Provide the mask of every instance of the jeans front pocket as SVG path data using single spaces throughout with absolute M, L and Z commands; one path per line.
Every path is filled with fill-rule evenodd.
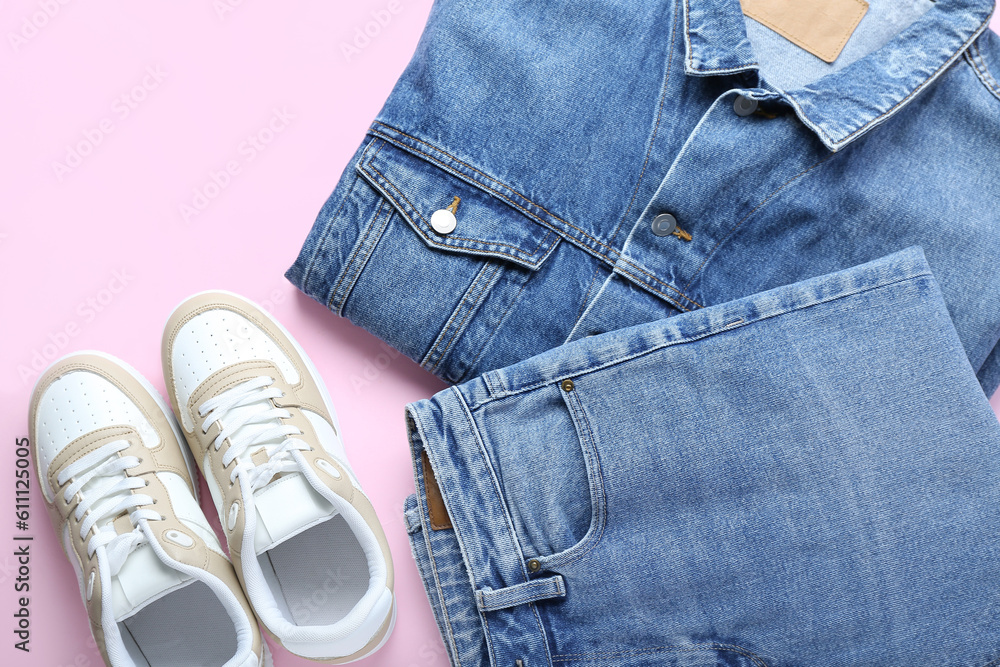
M 506 507 L 525 558 L 538 560 L 541 570 L 553 570 L 582 558 L 602 539 L 606 521 L 607 498 L 595 435 L 571 378 L 566 378 L 559 383 L 546 385 L 527 393 L 497 400 L 484 406 L 479 421 L 488 453 L 498 474 Z

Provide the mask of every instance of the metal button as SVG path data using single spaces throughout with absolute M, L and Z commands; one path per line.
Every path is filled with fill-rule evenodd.
M 561 382 L 561 388 L 567 392 L 573 391 L 574 387 L 575 387 L 574 383 L 571 379 L 567 379 Z
M 448 234 L 455 230 L 457 223 L 456 215 L 451 211 L 447 209 L 439 209 L 432 214 L 431 219 L 431 225 L 435 232 L 443 235 Z
M 538 572 L 541 568 L 540 562 L 536 559 L 530 559 L 527 564 L 530 572 L 534 573 Z
M 667 212 L 656 216 L 652 222 L 652 230 L 655 235 L 660 236 L 666 236 L 672 234 L 677 228 L 677 222 L 675 217 Z
M 737 115 L 742 117 L 751 115 L 758 109 L 758 101 L 754 99 L 741 95 L 739 95 L 734 102 L 733 108 Z

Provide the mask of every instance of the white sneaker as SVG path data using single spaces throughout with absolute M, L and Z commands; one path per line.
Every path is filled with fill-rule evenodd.
M 300 347 L 276 321 L 251 302 L 228 292 L 206 292 L 187 299 L 172 312 L 164 332 L 162 351 L 167 390 L 188 441 L 207 480 L 229 543 L 230 553 L 251 604 L 264 626 L 285 648 L 299 656 L 341 664 L 364 658 L 385 644 L 394 623 L 393 569 L 387 541 L 373 508 L 348 464 L 334 411 L 322 379 Z
M 270 665 L 270 656 L 235 574 L 197 502 L 193 467 L 181 442 L 182 437 L 164 401 L 144 378 L 118 359 L 96 352 L 75 353 L 53 363 L 35 385 L 30 408 L 29 427 L 37 475 L 53 524 L 79 580 L 93 635 L 108 665 L 154 667 L 204 665 L 243 667 Z

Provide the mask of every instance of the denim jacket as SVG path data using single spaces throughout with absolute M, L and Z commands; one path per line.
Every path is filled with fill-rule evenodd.
M 416 52 L 325 205 L 287 277 L 307 294 L 388 342 L 442 378 L 456 383 L 578 338 L 701 308 L 856 265 L 914 245 L 923 247 L 972 366 L 988 394 L 1000 383 L 1000 39 L 986 28 L 993 8 L 989 0 L 871 0 L 870 9 L 834 63 L 826 63 L 743 15 L 738 0 L 575 0 L 568 2 L 437 0 Z M 454 231 L 431 223 L 435 212 L 452 211 Z

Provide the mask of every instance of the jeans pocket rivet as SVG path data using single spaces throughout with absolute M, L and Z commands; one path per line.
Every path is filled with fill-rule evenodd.
M 561 388 L 567 392 L 573 391 L 574 387 L 575 387 L 574 383 L 571 379 L 567 379 L 561 382 Z
M 540 562 L 536 559 L 530 559 L 527 564 L 529 571 L 533 573 L 538 572 L 541 568 Z

